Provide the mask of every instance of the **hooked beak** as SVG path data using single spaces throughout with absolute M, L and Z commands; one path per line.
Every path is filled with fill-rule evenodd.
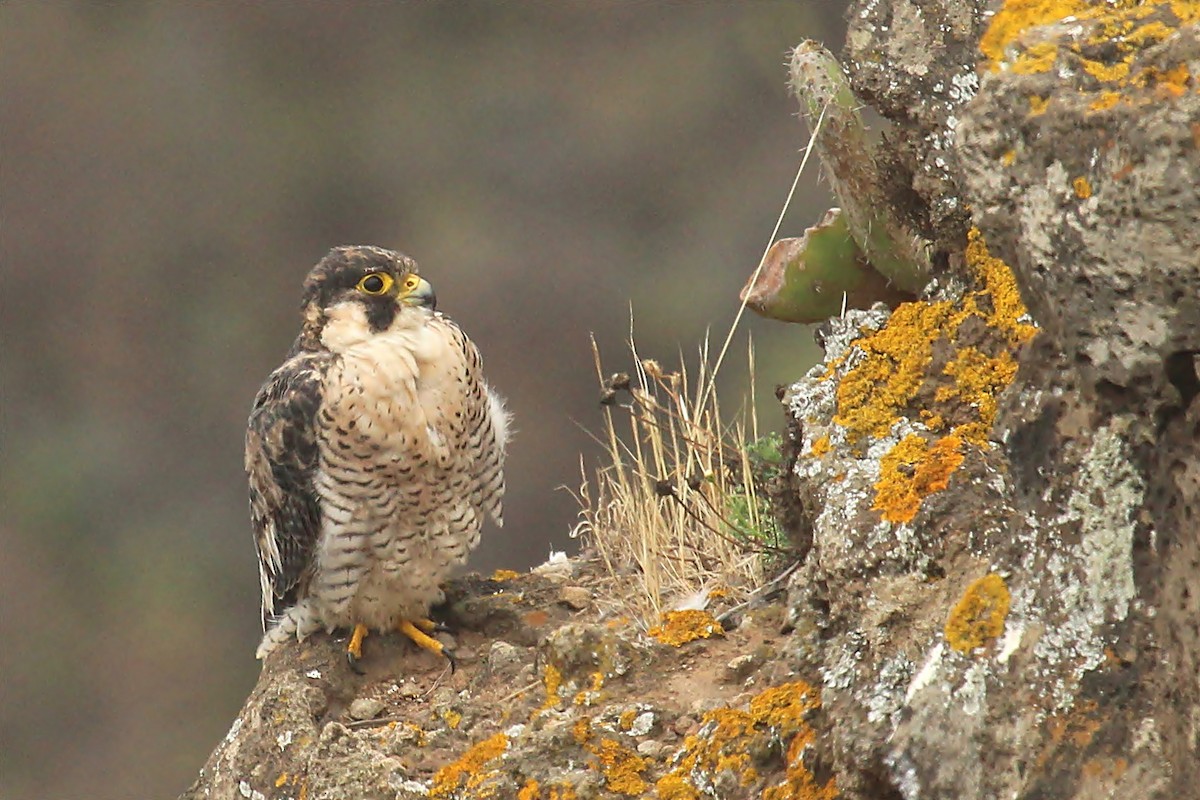
M 431 284 L 423 278 L 419 278 L 419 281 L 415 287 L 401 298 L 401 301 L 407 305 L 423 307 L 430 309 L 431 311 L 436 309 L 436 294 Z

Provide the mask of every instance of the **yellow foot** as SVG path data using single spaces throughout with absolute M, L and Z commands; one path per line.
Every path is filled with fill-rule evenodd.
M 440 625 L 429 619 L 419 618 L 411 620 L 411 624 L 420 630 L 427 634 L 432 634 L 436 631 L 440 630 Z
M 444 657 L 450 662 L 452 673 L 456 668 L 457 662 L 453 653 L 440 642 L 429 635 L 422 627 L 431 632 L 437 628 L 431 621 L 424 619 L 413 621 L 405 619 L 399 623 L 398 629 L 421 648 Z
M 361 674 L 361 670 L 358 667 L 358 662 L 362 656 L 362 643 L 368 632 L 367 627 L 361 623 L 355 625 L 353 632 L 347 647 L 347 658 L 353 670 Z

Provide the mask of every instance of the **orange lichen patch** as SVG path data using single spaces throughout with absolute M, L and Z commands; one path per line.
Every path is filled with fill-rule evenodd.
M 868 436 L 885 436 L 915 395 L 925 379 L 934 341 L 955 331 L 967 314 L 947 301 L 903 303 L 896 308 L 886 326 L 857 340 L 854 345 L 862 354 L 861 360 L 843 376 L 837 390 L 837 412 L 832 421 L 846 428 L 852 443 Z
M 698 639 L 724 636 L 724 631 L 719 622 L 708 612 L 701 610 L 684 610 L 682 611 L 667 611 L 661 615 L 660 624 L 648 630 L 647 634 L 661 643 L 676 647 Z
M 1200 20 L 1200 3 L 1177 0 L 1112 0 L 1102 3 L 1091 0 L 1006 0 L 997 11 L 980 41 L 980 50 L 988 58 L 990 71 L 1008 69 L 1017 74 L 1032 74 L 1050 71 L 1062 58 L 1071 71 L 1081 71 L 1099 84 L 1099 96 L 1091 105 L 1092 110 L 1103 111 L 1116 105 L 1112 90 L 1159 84 L 1159 96 L 1174 97 L 1185 91 L 1188 78 L 1185 64 L 1163 71 L 1155 69 L 1134 71 L 1134 60 L 1142 50 L 1171 36 L 1178 28 Z M 1025 32 L 1067 21 L 1075 24 L 1028 36 Z M 1087 35 L 1078 40 L 1072 39 L 1081 28 Z M 1053 38 L 1056 34 L 1065 37 L 1062 42 Z
M 1015 162 L 1016 154 L 1015 150 L 1010 149 L 1002 155 L 1001 160 L 1004 166 L 1011 166 Z
M 1049 104 L 1049 99 L 1037 95 L 1029 97 L 1030 113 L 1031 116 L 1036 116 L 1044 114 Z
M 935 394 L 935 401 L 942 402 L 956 400 L 974 407 L 978 412 L 979 418 L 990 424 L 997 412 L 997 395 L 1012 382 L 1017 370 L 1017 362 L 1008 351 L 1001 351 L 995 356 L 989 356 L 974 347 L 964 347 L 942 372 L 955 380 L 953 386 L 941 386 Z M 966 438 L 966 434 L 960 429 L 959 434 Z
M 614 739 L 604 739 L 597 745 L 589 745 L 588 749 L 595 756 L 598 768 L 605 779 L 608 790 L 621 795 L 636 797 L 641 795 L 649 789 L 649 785 L 642 775 L 649 766 L 649 762 Z
M 1078 703 L 1073 710 L 1049 717 L 1045 723 L 1046 731 L 1045 744 L 1036 761 L 1037 769 L 1041 770 L 1063 745 L 1068 745 L 1080 751 L 1089 746 L 1103 724 L 1097 717 L 1098 704 L 1093 700 L 1086 700 Z
M 1090 198 L 1093 192 L 1091 184 L 1085 176 L 1075 178 L 1072 184 L 1076 196 L 1082 199 Z
M 560 692 L 563 682 L 562 674 L 558 668 L 551 664 L 547 664 L 543 671 L 543 682 L 546 693 L 546 698 L 542 706 L 537 710 L 540 712 L 556 706 L 560 701 Z
M 947 436 L 930 445 L 919 435 L 909 434 L 881 459 L 879 480 L 874 485 L 876 496 L 872 509 L 880 512 L 885 520 L 895 523 L 910 522 L 918 511 L 923 498 L 945 489 L 953 472 L 964 461 L 961 451 L 962 439 L 955 435 Z
M 804 728 L 792 738 L 787 751 L 787 768 L 784 781 L 776 785 L 767 787 L 762 794 L 762 800 L 833 800 L 839 796 L 835 780 L 831 779 L 823 785 L 817 782 L 812 773 L 804 764 L 804 756 L 807 750 L 814 745 L 815 734 L 810 728 Z
M 490 762 L 502 756 L 508 746 L 508 737 L 503 733 L 498 733 L 479 742 L 466 751 L 460 758 L 438 770 L 433 779 L 429 795 L 435 798 L 450 798 L 460 787 L 472 792 L 477 789 L 489 778 L 489 772 L 485 768 Z
M 1034 74 L 1047 71 L 1052 67 L 1057 57 L 1057 48 L 1052 42 L 1038 44 L 1031 47 L 1023 54 L 1022 58 L 1013 65 L 1012 70 L 1018 74 Z
M 785 798 L 808 798 L 826 800 L 837 796 L 835 778 L 821 784 L 804 763 L 803 753 L 815 742 L 815 734 L 806 720 L 807 715 L 820 706 L 819 692 L 803 680 L 766 689 L 752 699 L 746 711 L 722 707 L 704 714 L 700 731 L 687 737 L 672 770 L 657 781 L 655 788 L 658 800 L 694 800 L 711 787 L 711 781 L 719 774 L 727 771 L 738 777 L 742 786 L 749 786 L 759 779 L 752 754 L 761 753 L 772 742 L 789 741 L 784 782 L 766 789 L 762 797 L 777 800 Z
M 594 767 L 604 776 L 607 788 L 615 793 L 627 796 L 640 796 L 648 790 L 649 785 L 641 775 L 650 767 L 650 762 L 614 739 L 603 739 L 598 743 L 592 742 L 593 730 L 590 719 L 581 716 L 573 725 L 572 732 L 574 740 L 595 757 Z
M 530 778 L 523 787 L 518 791 L 517 800 L 541 800 L 541 795 L 539 781 Z
M 854 343 L 856 351 L 846 358 L 857 359 L 838 384 L 835 423 L 846 427 L 851 444 L 869 436 L 884 437 L 904 418 L 920 420 L 929 432 L 943 435 L 930 439 L 915 433 L 898 442 L 882 460 L 873 508 L 891 523 L 912 520 L 925 496 L 945 488 L 952 472 L 963 462 L 965 446 L 988 447 L 988 435 L 997 413 L 997 397 L 1015 378 L 1017 363 L 1014 353 L 1037 333 L 1037 327 L 1026 322 L 1027 313 L 1010 267 L 990 254 L 979 230 L 971 230 L 965 251 L 965 264 L 976 288 L 957 301 L 925 301 L 899 305 L 883 329 L 867 332 Z M 949 343 L 952 352 L 944 368 L 937 372 L 930 370 L 935 346 Z M 933 387 L 933 408 L 913 406 L 923 386 Z M 971 345 L 957 343 L 961 325 L 971 319 Z M 990 334 L 981 336 L 980 321 Z
M 952 648 L 966 655 L 999 637 L 1003 631 L 1010 606 L 1010 593 L 1005 582 L 999 575 L 991 573 L 971 583 L 951 612 L 946 622 L 944 631 L 947 641 Z
M 282 772 L 277 778 L 274 784 L 276 788 L 282 787 L 288 780 L 288 775 L 286 772 Z
M 630 709 L 621 713 L 618 719 L 618 727 L 623 731 L 629 731 L 632 727 L 639 713 L 637 709 Z
M 829 437 L 826 434 L 813 441 L 809 453 L 810 456 L 819 457 L 830 451 L 831 447 L 831 443 Z
M 980 41 L 980 49 L 994 64 L 1003 61 L 1006 50 L 1027 29 L 1053 22 L 1087 11 L 1091 0 L 1009 0 L 998 9 Z
M 578 691 L 573 700 L 574 704 L 579 706 L 590 705 L 599 699 L 599 693 L 604 683 L 604 672 L 598 671 L 590 674 L 590 684 L 589 688 Z
M 655 795 L 658 800 L 700 800 L 700 793 L 683 777 L 674 772 L 659 779 L 655 785 Z
M 1123 62 L 1109 65 L 1095 60 L 1083 59 L 1082 64 L 1084 70 L 1098 80 L 1106 83 L 1122 81 L 1130 75 L 1130 65 Z
M 507 569 L 497 569 L 491 574 L 491 579 L 495 581 L 509 581 L 520 577 L 520 573 Z
M 992 310 L 989 314 L 983 315 L 990 326 L 1000 329 L 1007 337 L 1009 344 L 1018 345 L 1029 341 L 1037 332 L 1036 326 L 1021 321 L 1027 314 L 1012 270 L 1004 261 L 991 255 L 981 232 L 974 228 L 969 231 L 965 255 L 967 266 L 983 286 L 981 291 L 968 296 L 966 302 L 972 311 L 981 314 L 975 301 L 985 295 L 990 298 Z
M 1082 765 L 1081 772 L 1084 777 L 1096 780 L 1100 780 L 1110 783 L 1116 782 L 1128 771 L 1128 763 L 1126 759 L 1119 757 L 1115 759 L 1108 759 L 1094 758 L 1087 761 Z
M 581 745 L 585 745 L 590 740 L 592 727 L 590 719 L 586 717 L 580 717 L 574 724 L 572 728 L 572 733 L 576 742 Z
M 1109 109 L 1115 106 L 1122 98 L 1119 92 L 1113 91 L 1103 91 L 1098 94 L 1098 98 L 1089 105 L 1089 109 L 1093 111 L 1101 111 Z
M 955 340 L 960 325 L 973 316 L 981 319 L 999 334 L 996 338 L 1003 349 L 1013 349 L 1031 339 L 1037 328 L 1020 321 L 1026 312 L 1010 268 L 1001 260 L 990 255 L 979 231 L 971 230 L 965 254 L 967 266 L 981 287 L 954 304 L 948 301 L 907 303 L 899 306 L 883 329 L 867 334 L 855 342 L 863 357 L 842 379 L 837 392 L 838 410 L 833 421 L 847 428 L 852 443 L 866 436 L 886 436 L 927 378 L 934 344 L 939 339 Z M 985 359 L 971 362 L 986 374 L 976 379 L 962 372 L 957 382 L 964 386 L 988 386 L 998 393 L 1011 379 L 998 383 L 995 379 L 999 373 L 1007 373 L 1011 356 L 1005 351 L 994 364 Z M 982 403 L 978 391 L 959 399 L 943 392 L 940 401 L 957 402 L 975 409 L 984 431 L 991 426 L 995 405 Z M 977 445 L 985 443 L 972 437 Z

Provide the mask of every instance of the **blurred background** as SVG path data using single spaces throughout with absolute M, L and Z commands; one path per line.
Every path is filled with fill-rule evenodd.
M 843 2 L 529 4 L 525 3 L 122 2 L 6 0 L 0 7 L 0 458 L 0 799 L 173 797 L 189 784 L 257 679 L 258 585 L 242 469 L 243 431 L 251 399 L 297 334 L 300 284 L 308 269 L 334 244 L 369 243 L 400 249 L 418 260 L 447 310 L 482 347 L 490 381 L 508 396 L 517 420 L 504 534 L 489 530 L 471 565 L 481 571 L 538 564 L 551 549 L 570 549 L 576 502 L 558 487 L 579 485 L 579 458 L 596 452 L 582 429 L 601 427 L 588 334 L 595 333 L 609 370 L 626 369 L 631 304 L 640 353 L 670 363 L 694 355 L 708 329 L 719 343 L 736 313 L 738 291 L 767 244 L 808 136 L 784 87 L 786 49 L 807 37 L 841 46 Z M 765 429 L 782 427 L 772 387 L 799 377 L 817 358 L 808 329 L 746 318 L 721 379 L 724 407 L 746 392 L 745 336 L 753 334 L 758 350 L 758 406 Z M 797 235 L 830 204 L 812 165 L 780 234 Z

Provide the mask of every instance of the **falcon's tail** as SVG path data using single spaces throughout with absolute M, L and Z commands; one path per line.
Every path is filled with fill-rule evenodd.
M 272 621 L 256 651 L 256 658 L 263 659 L 279 646 L 295 636 L 297 640 L 302 641 L 321 627 L 307 599 L 284 612 Z

